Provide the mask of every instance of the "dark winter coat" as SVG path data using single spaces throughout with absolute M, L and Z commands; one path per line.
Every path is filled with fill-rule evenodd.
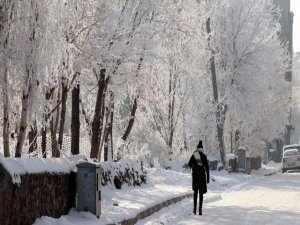
M 209 170 L 208 161 L 206 155 L 203 153 L 201 148 L 199 149 L 198 149 L 194 152 L 189 161 L 188 164 L 189 167 L 192 168 L 192 186 L 193 190 L 200 190 L 200 193 L 205 194 L 207 191 L 207 183 L 209 183 Z M 199 154 L 200 154 L 200 161 L 199 159 L 199 155 L 196 154 Z M 196 159 L 195 156 L 195 154 L 196 155 Z

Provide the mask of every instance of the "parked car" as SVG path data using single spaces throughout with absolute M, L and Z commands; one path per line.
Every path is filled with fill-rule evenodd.
M 296 149 L 288 149 L 283 152 L 282 163 L 282 173 L 283 173 L 288 170 L 294 170 L 299 169 L 300 171 L 300 152 L 299 150 L 295 148 Z

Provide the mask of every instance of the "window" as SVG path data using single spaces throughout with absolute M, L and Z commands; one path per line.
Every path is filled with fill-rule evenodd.
M 284 156 L 286 157 L 287 156 L 292 156 L 299 155 L 299 153 L 297 149 L 292 149 L 294 150 L 288 150 L 284 152 Z

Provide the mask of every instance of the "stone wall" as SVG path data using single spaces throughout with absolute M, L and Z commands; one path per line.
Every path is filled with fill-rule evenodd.
M 66 174 L 52 174 L 48 173 L 36 174 L 29 174 L 21 175 L 21 184 L 19 185 L 12 183 L 11 177 L 0 163 L 0 225 L 29 225 L 33 224 L 37 217 L 48 216 L 57 218 L 64 214 L 67 214 L 70 208 L 75 207 L 76 185 L 76 176 L 74 173 Z
M 20 184 L 13 184 L 11 176 L 0 162 L 0 225 L 30 225 L 34 223 L 36 219 L 43 216 L 47 216 L 57 218 L 68 213 L 69 210 L 76 207 L 76 173 L 48 173 L 50 172 L 24 174 L 20 176 L 21 181 Z M 107 162 L 101 163 L 102 171 L 102 185 L 113 185 L 117 188 L 121 188 L 124 183 L 130 186 L 138 186 L 146 182 L 146 173 L 141 163 L 137 161 L 127 160 L 120 163 Z

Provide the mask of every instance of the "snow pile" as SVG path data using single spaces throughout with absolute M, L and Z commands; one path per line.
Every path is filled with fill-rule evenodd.
M 235 154 L 226 154 L 226 159 L 227 161 L 231 160 L 235 160 L 237 157 L 237 155 Z
M 70 173 L 75 167 L 75 163 L 71 159 L 63 158 L 55 159 L 57 158 L 8 158 L 0 157 L 0 162 L 3 166 L 8 172 L 11 176 L 12 178 L 12 182 L 15 184 L 20 184 L 21 182 L 21 175 L 27 174 L 44 173 Z
M 272 161 L 271 161 L 267 164 L 262 164 L 262 167 L 260 169 L 256 170 L 252 170 L 251 173 L 253 175 L 261 175 L 265 176 L 273 174 L 279 171 L 280 171 L 281 167 L 281 163 L 276 163 Z

